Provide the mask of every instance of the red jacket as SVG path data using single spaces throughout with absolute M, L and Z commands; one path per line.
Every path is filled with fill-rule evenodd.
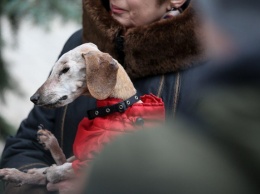
M 143 128 L 152 127 L 159 123 L 162 123 L 165 119 L 165 112 L 163 100 L 151 94 L 149 95 L 145 95 L 141 97 L 142 103 L 136 103 L 131 106 L 123 113 L 114 113 L 104 117 L 98 117 L 92 120 L 85 117 L 79 124 L 76 136 L 73 147 L 74 154 L 76 159 L 72 164 L 73 168 L 76 173 L 80 171 L 82 167 L 87 168 L 89 161 L 94 157 L 93 153 L 99 152 L 105 143 L 108 143 L 113 138 L 121 134 L 134 131 L 134 130 Z M 117 99 L 106 99 L 97 101 L 97 107 L 109 106 L 113 105 L 122 101 L 123 100 Z M 140 121 L 140 117 L 144 122 L 143 127 L 136 122 Z

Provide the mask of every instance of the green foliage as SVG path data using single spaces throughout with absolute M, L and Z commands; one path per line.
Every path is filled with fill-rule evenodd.
M 7 136 L 12 135 L 15 133 L 15 128 L 8 123 L 0 116 L 0 137 L 1 139 L 5 139 Z
M 4 101 L 4 94 L 7 89 L 12 88 L 11 80 L 7 70 L 6 69 L 5 65 L 4 64 L 3 57 L 1 55 L 1 51 L 0 53 L 0 100 Z
M 70 21 L 81 22 L 81 0 L 49 0 L 45 1 L 41 0 L 4 0 L 3 7 L 2 15 L 6 16 L 11 24 L 15 33 L 18 30 L 20 22 L 25 19 L 33 22 L 34 24 L 46 27 L 48 27 L 51 21 L 58 15 L 64 22 Z
M 59 17 L 64 22 L 71 21 L 79 23 L 81 22 L 82 8 L 81 4 L 81 0 L 24 0 L 0 0 L 0 17 L 4 17 L 8 19 L 14 33 L 14 41 L 16 35 L 19 31 L 19 27 L 20 23 L 24 20 L 30 21 L 34 24 L 48 29 L 53 19 Z M 2 38 L 2 32 L 1 19 L 0 22 L 0 101 L 4 102 L 5 98 L 4 97 L 7 90 L 16 91 L 15 84 L 15 80 L 13 80 L 7 70 L 7 65 L 3 57 L 2 52 L 4 45 L 8 44 L 8 42 L 4 42 Z M 0 114 L 0 140 L 13 132 L 13 127 L 4 120 Z

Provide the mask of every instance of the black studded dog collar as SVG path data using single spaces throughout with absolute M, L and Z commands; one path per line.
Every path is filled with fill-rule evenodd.
M 86 116 L 91 120 L 97 117 L 101 117 L 106 116 L 113 113 L 117 112 L 122 113 L 126 111 L 128 107 L 132 105 L 140 100 L 139 96 L 135 95 L 126 100 L 113 105 L 109 106 L 100 107 L 95 109 L 89 110 L 88 109 L 87 114 Z

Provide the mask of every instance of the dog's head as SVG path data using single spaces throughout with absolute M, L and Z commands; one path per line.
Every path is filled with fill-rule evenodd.
M 112 92 L 116 84 L 118 68 L 119 68 L 117 61 L 115 60 L 109 55 L 98 50 L 95 44 L 90 43 L 86 43 L 64 54 L 60 58 L 55 64 L 48 78 L 40 88 L 36 92 L 30 99 L 33 103 L 40 106 L 51 107 L 55 108 L 63 106 L 73 101 L 78 97 L 82 95 L 90 95 L 97 99 L 106 99 Z

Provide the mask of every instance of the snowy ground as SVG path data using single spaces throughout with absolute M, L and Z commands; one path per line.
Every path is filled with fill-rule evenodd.
M 4 50 L 4 57 L 8 64 L 8 68 L 13 78 L 17 81 L 19 89 L 23 92 L 23 96 L 8 92 L 6 95 L 6 102 L 4 105 L 0 100 L 0 114 L 17 129 L 22 120 L 26 118 L 33 105 L 30 101 L 29 98 L 44 81 L 47 77 L 50 70 L 57 58 L 65 42 L 71 34 L 80 28 L 80 25 L 73 23 L 63 24 L 58 20 L 52 23 L 50 32 L 35 26 L 30 23 L 25 21 L 21 24 L 17 40 L 18 44 L 12 44 L 14 40 L 7 21 L 5 19 L 1 18 L 3 25 L 3 39 L 7 44 Z M 2 145 L 0 141 L 0 155 L 2 152 Z

